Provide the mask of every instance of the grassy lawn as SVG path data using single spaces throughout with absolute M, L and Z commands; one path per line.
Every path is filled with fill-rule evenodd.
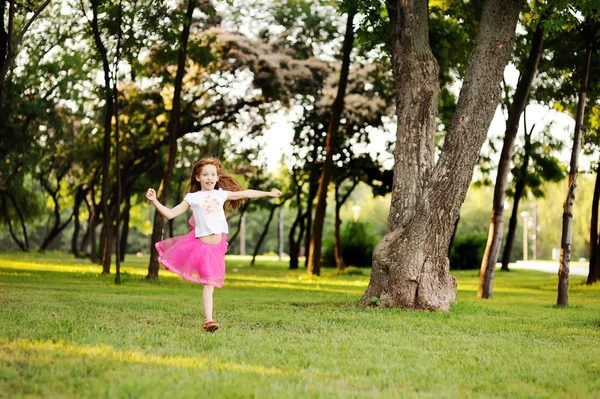
M 319 279 L 308 279 L 303 271 L 290 272 L 284 263 L 264 260 L 251 269 L 242 259 L 229 259 L 225 288 L 215 291 L 215 318 L 223 327 L 214 335 L 201 331 L 201 287 L 161 270 L 160 282 L 144 281 L 147 259 L 130 258 L 124 265 L 124 286 L 113 285 L 114 276 L 101 276 L 99 267 L 61 255 L 0 254 L 0 397 L 208 398 L 431 397 L 511 397 L 600 398 L 600 286 L 585 287 L 583 277 L 571 277 L 570 308 L 555 309 L 557 279 L 555 275 L 521 270 L 496 275 L 494 300 L 476 300 L 477 271 L 456 272 L 460 298 L 450 313 L 411 312 L 394 309 L 363 309 L 355 306 L 368 282 L 368 275 L 336 276 L 329 270 Z

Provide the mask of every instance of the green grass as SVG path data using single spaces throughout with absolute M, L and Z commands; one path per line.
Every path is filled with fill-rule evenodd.
M 480 397 L 600 397 L 600 287 L 585 287 L 583 278 L 571 277 L 570 308 L 554 309 L 557 283 L 554 275 L 520 270 L 496 275 L 494 300 L 476 300 L 477 272 L 455 272 L 459 285 L 459 300 L 450 313 L 412 312 L 395 309 L 356 308 L 356 304 L 368 283 L 368 275 L 335 276 L 331 271 L 319 279 L 308 279 L 303 271 L 289 272 L 284 263 L 263 261 L 251 269 L 240 259 L 229 259 L 226 287 L 215 291 L 215 317 L 222 327 L 215 335 L 201 330 L 201 287 L 163 271 L 158 282 L 144 281 L 147 259 L 133 258 L 124 264 L 123 286 L 113 285 L 114 276 L 100 276 L 100 268 L 67 256 L 0 254 L 0 397 L 147 398 L 259 398 Z

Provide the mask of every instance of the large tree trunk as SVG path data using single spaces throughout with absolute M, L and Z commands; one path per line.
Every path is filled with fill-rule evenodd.
M 168 128 L 169 138 L 167 159 L 164 168 L 163 178 L 159 187 L 157 196 L 162 204 L 166 204 L 168 197 L 169 188 L 171 183 L 177 148 L 178 129 L 181 110 L 181 101 L 182 83 L 185 72 L 185 65 L 187 54 L 187 47 L 193 15 L 197 0 L 188 0 L 186 15 L 181 36 L 181 44 L 178 57 L 178 65 L 175 80 L 172 107 Z M 159 265 L 158 262 L 158 253 L 154 244 L 161 240 L 164 219 L 156 209 L 155 211 L 152 237 L 151 254 L 147 277 L 149 279 L 154 279 L 158 278 Z
M 327 133 L 325 151 L 325 159 L 319 183 L 314 223 L 309 249 L 307 266 L 309 274 L 320 275 L 323 227 L 326 212 L 328 188 L 331 177 L 333 166 L 333 158 L 341 116 L 344 106 L 344 101 L 350 65 L 350 56 L 353 48 L 354 38 L 353 20 L 357 10 L 352 6 L 348 11 L 348 15 L 343 47 L 343 58 L 337 94 L 332 107 L 331 116 Z
M 569 274 L 572 240 L 573 206 L 575 198 L 575 194 L 578 171 L 578 159 L 581 148 L 581 128 L 583 124 L 587 97 L 587 92 L 593 49 L 593 44 L 596 32 L 594 32 L 588 40 L 587 48 L 583 68 L 574 132 L 574 137 L 570 163 L 568 192 L 563 207 L 561 246 L 560 262 L 558 274 L 558 287 L 557 306 L 562 307 L 568 307 L 569 281 Z
M 501 271 L 509 271 L 508 265 L 510 261 L 510 257 L 515 236 L 518 219 L 518 214 L 519 204 L 525 189 L 526 179 L 528 172 L 529 161 L 532 149 L 531 142 L 531 138 L 533 131 L 533 126 L 528 133 L 526 123 L 526 115 L 524 112 L 524 137 L 525 141 L 524 148 L 524 155 L 523 162 L 518 172 L 514 177 L 516 180 L 513 206 L 510 219 L 506 242 L 503 254 Z
M 587 284 L 592 284 L 600 279 L 600 271 L 598 267 L 599 261 L 598 256 L 600 248 L 599 245 L 598 223 L 599 219 L 600 191 L 600 164 L 599 169 L 596 174 L 596 178 L 591 210 L 590 237 L 589 260 L 589 270 Z
M 489 0 L 484 3 L 479 29 L 451 126 L 447 132 L 438 164 L 432 169 L 439 87 L 438 82 L 438 65 L 431 52 L 428 39 L 428 0 L 411 1 L 399 0 L 388 4 L 391 28 L 392 61 L 396 85 L 398 124 L 395 159 L 393 196 L 388 224 L 390 231 L 379 243 L 373 254 L 373 268 L 369 285 L 361 301 L 362 305 L 373 305 L 372 298 L 387 306 L 415 309 L 447 310 L 456 298 L 456 280 L 449 275 L 448 246 L 488 129 L 500 99 L 500 82 L 514 44 L 516 23 L 524 0 Z
M 514 149 L 514 144 L 518 129 L 520 119 L 528 100 L 529 91 L 537 70 L 543 48 L 544 36 L 543 20 L 540 20 L 537 26 L 524 73 L 520 77 L 512 105 L 510 109 L 499 163 L 494 191 L 493 205 L 487 243 L 482 260 L 480 271 L 480 279 L 478 293 L 478 298 L 491 298 L 493 294 L 493 288 L 495 269 L 502 242 L 504 227 L 504 205 L 509 172 Z

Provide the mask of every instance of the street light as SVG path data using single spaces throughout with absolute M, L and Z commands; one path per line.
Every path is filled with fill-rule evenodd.
M 356 205 L 352 207 L 353 214 L 354 218 L 354 221 L 357 222 L 360 214 L 361 208 L 359 205 Z
M 523 219 L 523 260 L 526 261 L 528 260 L 528 238 L 527 240 L 528 234 L 528 220 L 530 216 L 529 212 L 525 211 L 524 211 L 520 213 L 520 215 Z

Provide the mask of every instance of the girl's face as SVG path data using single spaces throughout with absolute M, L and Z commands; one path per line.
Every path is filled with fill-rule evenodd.
M 206 165 L 201 168 L 199 175 L 196 176 L 197 181 L 199 181 L 201 185 L 201 190 L 213 190 L 218 180 L 217 167 L 214 165 Z

